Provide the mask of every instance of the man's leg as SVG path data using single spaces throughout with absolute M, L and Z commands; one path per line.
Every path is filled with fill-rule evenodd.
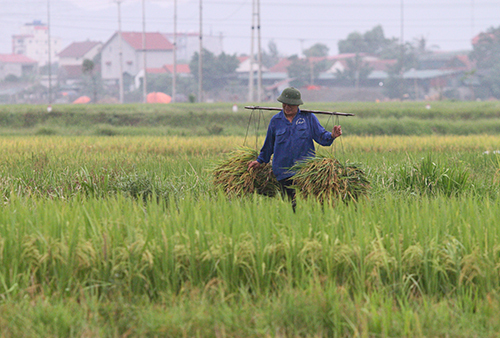
M 295 189 L 289 187 L 293 185 L 293 181 L 291 178 L 287 178 L 279 181 L 281 189 L 282 195 L 283 197 L 287 196 L 287 198 L 291 201 L 293 210 L 295 213 L 296 205 L 296 193 Z

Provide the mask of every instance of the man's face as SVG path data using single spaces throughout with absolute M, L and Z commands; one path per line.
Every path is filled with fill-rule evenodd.
M 282 103 L 282 107 L 285 114 L 286 115 L 293 115 L 297 113 L 298 109 L 298 105 L 291 105 L 284 103 Z

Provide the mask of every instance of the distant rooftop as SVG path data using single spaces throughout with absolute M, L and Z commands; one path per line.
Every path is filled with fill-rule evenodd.
M 94 41 L 85 41 L 83 42 L 74 42 L 64 49 L 59 53 L 59 57 L 79 57 L 83 56 L 97 45 L 101 44 L 100 42 Z
M 5 63 L 22 63 L 27 64 L 36 63 L 38 62 L 24 55 L 20 54 L 0 54 L 0 62 Z
M 175 46 L 162 34 L 157 32 L 155 33 L 145 33 L 146 46 L 146 50 L 173 50 Z M 122 36 L 125 41 L 133 48 L 137 50 L 143 50 L 142 41 L 142 32 L 121 32 Z

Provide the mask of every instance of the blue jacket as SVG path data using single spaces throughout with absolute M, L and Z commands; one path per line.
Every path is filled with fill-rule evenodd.
M 302 113 L 299 109 L 291 124 L 287 119 L 282 111 L 273 116 L 269 124 L 265 141 L 263 146 L 257 159 L 258 163 L 268 163 L 274 153 L 272 165 L 274 174 L 279 181 L 293 176 L 295 173 L 289 170 L 296 162 L 305 158 L 314 156 L 315 149 L 313 140 L 323 146 L 327 146 L 331 145 L 334 139 L 331 133 L 327 131 L 323 128 L 314 114 L 310 113 Z

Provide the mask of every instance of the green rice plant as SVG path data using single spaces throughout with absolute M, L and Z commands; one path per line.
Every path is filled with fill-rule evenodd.
M 46 127 L 40 127 L 35 131 L 35 135 L 57 135 L 57 131 L 52 128 Z
M 272 171 L 271 163 L 262 164 L 257 168 L 248 169 L 248 163 L 256 159 L 258 154 L 256 150 L 248 147 L 241 147 L 229 154 L 228 158 L 220 162 L 213 171 L 213 180 L 214 186 L 223 190 L 227 195 L 234 196 L 241 196 L 255 193 L 271 197 L 275 196 L 278 191 L 278 183 Z
M 444 167 L 438 162 L 433 160 L 432 156 L 429 154 L 421 159 L 420 163 L 411 163 L 406 165 L 402 165 L 394 178 L 394 188 L 397 190 L 407 191 L 411 193 L 432 195 L 441 194 L 448 196 L 456 195 L 471 188 L 471 185 L 469 181 L 470 175 L 469 171 L 465 168 L 457 168 L 456 166 L 449 168 Z
M 500 331 L 497 318 L 500 307 L 500 239 L 499 157 L 500 136 L 346 138 L 346 152 L 352 162 L 369 163 L 370 199 L 360 199 L 355 208 L 339 202 L 335 207 L 319 203 L 315 197 L 301 202 L 295 214 L 284 200 L 254 194 L 251 198 L 231 198 L 213 193 L 211 162 L 244 141 L 234 137 L 89 137 L 34 136 L 0 138 L 0 331 L 2 336 L 78 337 L 85 336 L 190 336 L 216 337 L 297 336 L 472 337 L 496 337 Z M 414 170 L 412 179 L 422 174 L 433 189 L 423 193 L 417 184 L 408 194 L 401 194 L 403 177 L 398 176 L 403 165 Z M 457 181 L 452 171 L 471 173 L 464 188 L 449 196 L 440 192 L 447 176 Z M 426 159 L 431 152 L 433 161 L 406 165 L 409 157 Z M 477 185 L 492 187 L 488 194 L 478 194 Z M 242 173 L 247 173 L 247 162 L 242 160 Z M 164 192 L 169 199 L 154 199 Z M 473 183 L 475 193 L 466 193 Z M 140 198 L 149 195 L 147 204 Z
M 103 126 L 98 126 L 95 130 L 94 134 L 100 136 L 114 136 L 118 134 L 118 132 L 114 128 L 110 126 L 102 125 Z
M 118 190 L 128 194 L 134 198 L 138 198 L 142 197 L 145 202 L 154 194 L 158 195 L 162 195 L 162 191 L 157 187 L 159 186 L 158 182 L 155 182 L 155 178 L 150 177 L 146 175 L 135 174 L 122 177 L 116 185 Z
M 493 165 L 495 169 L 494 178 L 493 177 L 493 182 L 495 185 L 499 185 L 500 183 L 500 157 L 499 153 L 495 153 L 494 155 L 494 159 L 490 160 Z
M 323 203 L 329 201 L 333 203 L 337 200 L 341 200 L 345 202 L 356 201 L 361 197 L 367 195 L 370 188 L 370 184 L 363 170 L 356 164 L 342 163 L 338 160 L 327 155 L 317 155 L 298 162 L 290 169 L 296 173 L 293 177 L 294 186 L 301 194 L 304 198 L 315 198 Z
M 206 127 L 206 129 L 209 135 L 219 135 L 223 132 L 224 128 L 219 125 L 215 124 L 213 124 L 211 125 Z

